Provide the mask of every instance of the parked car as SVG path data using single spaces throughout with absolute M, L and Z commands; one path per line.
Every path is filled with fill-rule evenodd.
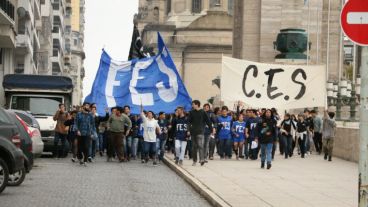
M 17 146 L 11 141 L 7 138 L 0 136 L 0 194 L 5 189 L 8 184 L 9 179 L 9 175 L 21 171 L 23 171 L 24 167 L 24 155 L 21 149 L 19 148 L 20 146 L 21 141 L 19 135 L 17 141 L 15 141 L 15 137 L 13 137 L 13 139 L 17 144 Z M 0 119 L 0 125 L 6 125 L 7 123 L 4 124 Z
M 19 110 L 13 110 L 12 108 L 11 112 L 12 111 L 17 115 L 25 122 L 26 122 L 29 127 L 36 128 L 40 130 L 40 126 L 38 122 L 35 118 L 30 112 Z
M 42 155 L 44 148 L 44 143 L 43 143 L 40 131 L 40 126 L 38 122 L 33 116 L 33 115 L 25 111 L 17 110 L 10 110 L 12 111 L 22 119 L 27 125 L 31 132 L 31 137 L 33 145 L 33 151 L 34 157 L 39 157 Z
M 11 118 L 1 106 L 0 108 L 0 136 L 7 138 L 11 141 L 13 137 L 20 138 L 19 136 L 20 136 L 18 127 L 11 119 Z
M 31 137 L 32 137 L 32 133 L 25 122 L 18 116 L 13 112 L 8 110 L 6 112 L 11 119 L 17 126 L 19 130 L 21 139 L 21 144 L 20 148 L 21 148 L 25 156 L 24 159 L 24 169 L 13 174 L 9 175 L 8 185 L 13 186 L 17 186 L 21 184 L 24 181 L 26 174 L 30 172 L 33 166 L 32 140 Z

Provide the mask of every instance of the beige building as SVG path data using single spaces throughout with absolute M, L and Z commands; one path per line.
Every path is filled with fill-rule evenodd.
M 70 18 L 70 23 L 68 26 L 68 30 L 70 33 L 67 40 L 67 47 L 69 51 L 70 70 L 70 74 L 69 74 L 72 79 L 75 86 L 73 92 L 73 105 L 77 105 L 81 104 L 83 96 L 83 79 L 85 75 L 84 64 L 85 55 L 84 48 L 84 28 L 85 20 L 84 16 L 85 8 L 85 0 L 71 0 L 71 6 L 72 14 Z
M 18 18 L 16 14 L 17 4 L 18 6 L 17 0 L 6 0 L 8 7 L 3 4 L 0 5 L 0 81 L 2 84 L 4 75 L 8 74 L 13 73 L 14 67 L 14 52 L 16 45 L 17 20 Z M 4 89 L 0 84 L 0 105 L 4 105 L 5 101 L 4 97 L 5 97 Z
M 156 34 L 158 30 L 163 37 L 175 62 L 177 68 L 189 93 L 193 99 L 199 99 L 203 104 L 212 97 L 219 95 L 220 91 L 218 87 L 212 84 L 212 80 L 221 75 L 221 59 L 223 55 L 227 56 L 231 56 L 232 52 L 233 8 L 233 0 L 153 0 L 149 1 L 145 0 L 140 0 L 139 4 L 138 25 L 144 44 L 156 48 L 157 36 Z
M 275 57 L 280 52 L 274 49 L 273 43 L 281 29 L 292 28 L 305 29 L 308 34 L 311 47 L 309 54 L 309 61 L 299 62 L 302 64 L 323 64 L 329 67 L 329 80 L 337 80 L 340 66 L 343 62 L 343 54 L 341 40 L 343 38 L 340 27 L 339 18 L 342 4 L 342 0 L 310 0 L 306 1 L 298 0 L 264 0 L 260 1 L 248 0 L 235 0 L 234 23 L 233 57 L 254 61 L 270 63 L 276 62 Z

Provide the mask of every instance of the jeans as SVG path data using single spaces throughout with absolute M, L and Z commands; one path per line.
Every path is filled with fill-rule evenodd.
M 213 158 L 214 154 L 217 141 L 217 139 L 215 138 L 210 138 L 209 143 L 209 157 L 212 158 Z
M 146 160 L 149 160 L 150 156 L 153 157 L 154 161 L 156 161 L 156 142 L 148 142 L 144 141 L 144 155 L 146 156 L 144 156 Z
M 185 150 L 187 145 L 187 141 L 175 140 L 175 146 L 176 158 L 177 158 L 182 161 L 184 160 Z
M 192 157 L 193 146 L 192 142 L 193 144 L 192 140 L 188 140 L 187 143 L 187 148 L 186 146 L 185 154 L 189 153 L 188 154 L 190 160 Z
M 261 162 L 264 163 L 265 163 L 266 160 L 267 162 L 267 164 L 271 164 L 272 160 L 272 153 L 273 143 L 269 143 L 265 144 L 261 144 Z
M 305 133 L 301 134 L 301 135 L 298 140 L 301 153 L 301 155 L 303 158 L 307 150 L 306 149 L 307 135 L 308 134 Z
M 205 160 L 204 151 L 204 135 L 202 134 L 200 135 L 198 135 L 192 136 L 192 147 L 193 151 L 192 152 L 193 162 L 197 162 L 198 160 L 198 152 L 199 154 L 199 161 L 201 162 Z
M 104 150 L 106 147 L 106 142 L 104 141 L 105 137 L 104 133 L 100 133 L 98 134 L 98 138 L 97 147 L 98 145 L 97 149 L 101 152 L 104 152 Z
M 219 150 L 219 154 L 221 158 L 224 158 L 224 156 L 231 157 L 231 148 L 232 144 L 231 143 L 231 139 L 220 139 L 219 149 L 217 150 Z
M 90 140 L 89 149 L 89 157 L 94 158 L 96 154 L 96 150 L 98 147 L 97 148 L 98 139 L 94 140 L 92 139 Z
M 251 143 L 251 142 L 249 138 L 247 138 L 246 140 L 245 138 L 243 149 L 244 147 L 244 155 L 247 160 L 250 156 L 251 145 L 250 147 Z
M 305 143 L 305 152 L 308 152 L 312 150 L 310 149 L 311 147 L 311 141 L 312 133 L 309 131 L 307 131 L 307 133 Z
M 138 147 L 139 138 L 137 137 L 135 138 L 133 138 L 132 145 L 131 150 L 132 148 L 132 157 L 135 158 L 137 157 L 137 153 Z
M 321 153 L 322 151 L 322 134 L 318 132 L 315 132 L 314 135 L 313 139 L 315 146 L 316 152 Z
M 125 143 L 125 156 L 126 158 L 130 158 L 130 157 L 132 153 L 132 138 L 133 137 L 130 136 L 126 137 L 126 139 L 124 139 Z
M 156 146 L 157 151 L 157 155 L 160 161 L 162 161 L 164 156 L 165 151 L 166 139 L 157 139 Z
M 203 145 L 204 150 L 203 148 L 204 154 L 204 160 L 207 160 L 209 153 L 209 143 L 211 138 L 209 137 L 212 135 L 205 135 L 204 138 L 204 147 Z
M 332 156 L 334 141 L 333 139 L 323 139 L 323 149 L 324 153 L 331 157 L 332 157 Z
M 62 134 L 57 132 L 55 132 L 54 143 L 54 152 L 53 156 L 55 157 L 59 157 L 59 158 L 63 156 L 64 155 L 65 145 L 66 140 L 67 136 L 66 134 Z M 59 146 L 59 139 L 61 142 L 61 146 Z
M 82 158 L 84 162 L 87 162 L 88 157 L 89 145 L 90 141 L 90 137 L 88 136 L 79 136 L 77 137 L 78 141 L 78 155 L 77 155 L 79 160 L 82 160 Z
M 280 144 L 281 147 L 282 145 L 284 150 L 285 156 L 285 158 L 289 158 L 287 157 L 292 156 L 292 144 L 293 140 L 291 135 L 281 135 Z

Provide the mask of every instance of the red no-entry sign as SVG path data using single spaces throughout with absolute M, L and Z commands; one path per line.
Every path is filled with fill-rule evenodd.
M 368 0 L 349 0 L 345 5 L 342 10 L 341 15 L 341 26 L 344 32 L 351 40 L 357 44 L 364 46 L 368 46 Z

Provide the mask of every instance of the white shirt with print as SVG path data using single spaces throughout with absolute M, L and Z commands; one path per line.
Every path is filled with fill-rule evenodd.
M 143 121 L 143 125 L 144 133 L 143 135 L 144 141 L 149 142 L 156 142 L 157 135 L 156 134 L 156 129 L 160 131 L 158 132 L 161 133 L 160 130 L 160 128 L 157 120 L 153 119 L 148 119 L 142 112 L 141 117 Z

